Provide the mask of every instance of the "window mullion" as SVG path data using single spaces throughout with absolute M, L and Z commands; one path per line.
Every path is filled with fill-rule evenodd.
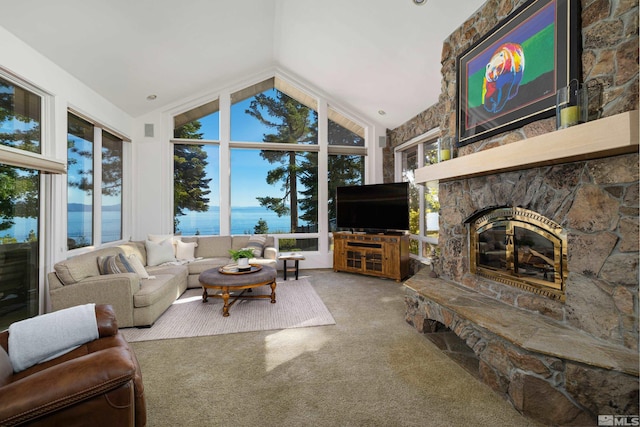
M 93 245 L 98 247 L 101 243 L 102 237 L 102 170 L 102 129 L 96 126 L 93 127 L 94 132 L 93 155 Z
M 220 220 L 220 235 L 229 235 L 231 230 L 230 215 L 230 205 L 231 201 L 230 188 L 231 184 L 230 180 L 231 166 L 230 141 L 231 135 L 231 96 L 229 92 L 220 94 L 220 109 L 219 118 L 220 122 L 219 127 L 220 131 L 219 166 Z

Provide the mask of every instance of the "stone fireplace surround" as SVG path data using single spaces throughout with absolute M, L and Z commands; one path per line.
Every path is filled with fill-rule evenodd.
M 611 147 L 609 138 L 585 152 L 549 161 L 549 166 L 538 167 L 534 154 L 521 161 L 507 155 L 509 166 L 501 165 L 500 160 L 480 166 L 481 170 L 467 172 L 468 176 L 455 176 L 458 163 L 471 161 L 473 156 L 459 159 L 443 172 L 446 161 L 431 172 L 440 178 L 440 241 L 441 255 L 436 264 L 437 279 L 425 268 L 406 282 L 406 320 L 422 333 L 432 330 L 436 322 L 442 323 L 464 340 L 480 359 L 479 377 L 526 415 L 553 425 L 595 425 L 598 414 L 638 415 L 638 197 L 637 112 L 630 112 L 623 138 Z M 470 274 L 467 234 L 464 220 L 477 211 L 496 205 L 518 206 L 538 212 L 566 228 L 568 235 L 568 274 L 565 303 Z M 552 140 L 585 130 L 573 129 L 526 141 L 540 152 L 547 152 L 560 142 Z M 590 139 L 599 139 L 599 135 L 610 135 L 609 126 L 621 117 L 613 117 L 587 126 L 590 136 L 584 136 L 579 147 L 590 146 Z M 422 174 L 416 173 L 417 180 L 429 180 L 427 166 Z M 496 150 L 497 159 L 503 150 Z

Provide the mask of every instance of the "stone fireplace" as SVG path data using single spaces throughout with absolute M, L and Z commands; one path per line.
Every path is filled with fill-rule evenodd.
M 638 415 L 638 348 L 639 205 L 638 112 L 639 99 L 638 30 L 638 1 L 581 0 L 581 82 L 602 89 L 594 105 L 589 105 L 589 122 L 558 131 L 553 116 L 456 149 L 455 158 L 416 170 L 416 183 L 439 181 L 439 254 L 432 267 L 423 268 L 406 282 L 406 320 L 421 332 L 432 332 L 444 325 L 465 342 L 478 358 L 479 378 L 514 405 L 517 410 L 548 425 L 597 425 L 597 415 Z M 385 182 L 394 182 L 394 148 L 427 134 L 437 134 L 443 143 L 456 146 L 457 73 L 456 58 L 524 2 L 520 0 L 489 0 L 443 42 L 442 54 L 442 90 L 438 102 L 389 133 L 384 162 Z M 534 215 L 536 224 L 522 227 Z
M 553 424 L 594 425 L 598 414 L 638 415 L 638 194 L 639 190 L 638 113 L 632 112 L 578 129 L 557 132 L 527 141 L 536 148 L 524 148 L 525 141 L 464 157 L 428 167 L 416 174 L 416 180 L 424 182 L 436 175 L 439 180 L 440 219 L 439 256 L 435 263 L 436 278 L 424 268 L 406 282 L 406 320 L 421 332 L 432 331 L 435 323 L 444 325 L 463 339 L 479 358 L 479 378 L 505 397 L 520 411 L 543 422 Z M 568 157 L 556 156 L 545 166 L 539 166 L 538 155 L 552 151 L 566 138 L 571 139 L 579 132 L 582 148 L 600 133 L 611 136 L 610 125 L 626 129 L 614 148 L 595 143 L 588 153 L 581 148 Z M 478 156 L 496 156 L 494 161 L 475 161 Z M 503 155 L 508 148 L 520 154 Z

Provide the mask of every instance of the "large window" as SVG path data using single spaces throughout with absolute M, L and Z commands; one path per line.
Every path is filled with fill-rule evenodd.
M 317 183 L 318 174 L 317 163 L 318 153 L 312 152 L 236 149 L 231 150 L 231 234 L 272 233 L 300 233 L 317 232 Z
M 123 140 L 93 124 L 69 112 L 68 117 L 68 138 L 67 161 L 68 165 L 67 184 L 67 242 L 69 250 L 116 241 L 122 239 L 123 163 Z M 94 197 L 96 193 L 101 196 L 99 200 Z M 96 203 L 99 203 L 100 209 L 96 210 Z M 100 230 L 99 236 L 94 232 Z M 101 172 L 96 174 L 96 168 Z
M 93 219 L 94 213 L 93 192 L 94 176 L 93 172 L 94 144 L 94 132 L 92 124 L 69 113 L 68 118 L 68 167 L 67 184 L 68 188 L 67 209 L 67 225 L 68 249 L 73 249 L 93 245 Z
M 420 258 L 429 258 L 437 246 L 439 225 L 439 207 L 437 182 L 431 182 L 424 185 L 415 184 L 415 170 L 437 162 L 438 144 L 433 135 L 435 131 L 402 145 L 396 149 L 396 164 L 400 167 L 396 168 L 397 179 L 410 183 L 410 253 Z
M 178 115 L 174 117 L 174 137 L 176 141 L 174 145 L 174 232 L 186 235 L 215 235 L 220 234 L 219 177 L 219 151 L 220 123 L 219 100 L 215 99 Z M 198 140 L 204 142 L 197 144 L 191 143 L 186 140 Z
M 231 141 L 281 143 L 294 144 L 318 144 L 317 125 L 317 101 L 309 95 L 278 78 L 272 78 L 231 94 Z
M 324 127 L 319 122 L 318 99 L 277 76 L 229 94 L 225 102 L 217 99 L 174 116 L 174 205 L 175 231 L 184 234 L 219 234 L 225 219 L 229 226 L 225 233 L 236 234 L 268 233 L 278 235 L 279 249 L 283 251 L 310 251 L 318 249 L 320 217 L 327 219 L 324 206 L 328 206 L 329 230 L 335 214 L 335 186 L 363 184 L 366 151 L 363 127 L 339 111 L 328 106 Z M 223 117 L 228 117 L 229 128 L 225 128 Z M 327 191 L 327 200 L 318 200 Z M 199 140 L 198 145 L 193 145 L 193 139 Z M 224 104 L 228 110 L 220 111 Z
M 283 234 L 290 233 L 318 233 L 318 151 L 303 150 L 303 146 L 318 146 L 318 125 L 317 100 L 278 78 L 272 78 L 231 94 L 231 140 L 236 142 L 232 144 L 231 157 L 231 233 L 259 233 Z M 294 239 L 280 240 L 280 250 L 317 250 L 317 239 Z M 259 149 L 248 149 L 238 148 L 251 143 L 270 143 Z M 297 147 L 291 151 L 285 148 L 292 145 Z
M 186 235 L 215 235 L 220 234 L 220 212 L 218 188 L 219 176 L 219 146 L 215 144 L 198 145 L 194 144 L 176 144 L 174 146 L 174 232 Z

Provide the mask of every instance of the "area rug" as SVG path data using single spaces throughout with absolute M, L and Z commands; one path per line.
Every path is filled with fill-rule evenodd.
M 223 300 L 218 298 L 209 298 L 207 302 L 202 303 L 202 289 L 189 289 L 165 311 L 163 315 L 149 328 L 124 328 L 120 330 L 129 342 L 215 335 L 244 332 L 318 326 L 335 324 L 335 320 L 306 278 L 302 278 L 298 280 L 278 282 L 276 289 L 276 303 L 272 304 L 269 299 L 239 300 L 230 308 L 228 317 L 222 317 Z M 253 289 L 254 294 L 270 294 L 271 289 L 268 285 Z

